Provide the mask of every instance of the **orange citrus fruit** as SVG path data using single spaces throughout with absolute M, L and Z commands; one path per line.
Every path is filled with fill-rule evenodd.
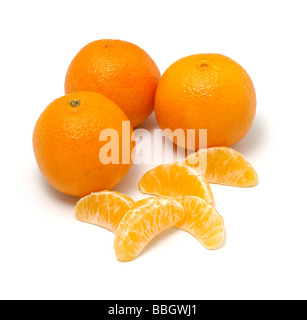
M 38 165 L 43 175 L 52 186 L 61 192 L 69 195 L 82 197 L 94 192 L 111 189 L 119 183 L 129 170 L 132 164 L 131 154 L 136 142 L 130 142 L 133 130 L 125 113 L 112 101 L 100 94 L 91 92 L 79 92 L 64 96 L 52 102 L 43 112 L 36 124 L 33 136 L 33 146 Z M 119 136 L 118 143 L 119 147 L 114 150 L 111 163 L 103 164 L 106 156 L 101 153 L 103 147 L 111 142 L 101 141 L 100 136 L 104 129 L 108 130 L 112 129 Z M 123 139 L 122 132 L 124 123 L 128 124 L 128 134 Z M 124 156 L 126 161 L 121 161 Z
M 162 130 L 169 129 L 173 132 L 178 129 L 182 129 L 184 133 L 182 137 L 178 137 L 174 142 L 183 147 L 195 150 L 207 147 L 222 146 L 230 146 L 244 137 L 252 125 L 256 110 L 256 95 L 252 80 L 244 69 L 232 59 L 220 54 L 197 54 L 180 59 L 168 68 L 160 80 L 156 94 L 155 103 L 155 111 L 158 123 Z M 187 142 L 187 129 L 196 129 L 196 142 L 195 149 L 193 144 Z M 199 141 L 198 129 L 207 129 L 207 141 Z M 169 138 L 175 137 L 169 133 Z
M 142 193 L 174 198 L 189 195 L 200 197 L 210 204 L 214 204 L 214 200 L 211 188 L 205 178 L 199 175 L 191 168 L 185 165 L 177 163 L 169 164 L 159 166 L 147 172 L 141 179 L 139 183 L 139 188 Z
M 75 210 L 75 216 L 79 221 L 87 223 L 96 225 L 107 229 L 115 233 L 122 219 L 129 209 L 134 205 L 134 201 L 126 195 L 117 192 L 103 191 L 98 193 L 94 193 L 81 199 L 77 204 Z
M 87 45 L 78 53 L 71 63 L 67 72 L 65 84 L 65 92 L 70 93 L 78 91 L 93 91 L 104 95 L 116 103 L 126 114 L 134 127 L 146 120 L 153 111 L 155 94 L 158 83 L 161 76 L 158 67 L 148 54 L 138 46 L 128 42 L 117 40 L 98 40 Z
M 116 233 L 115 241 L 114 245 L 116 254 L 118 259 L 125 262 L 133 260 L 139 256 L 139 255 L 149 242 L 157 235 L 163 231 L 173 226 L 184 218 L 184 211 L 182 206 L 174 200 L 155 197 L 157 198 L 149 198 L 136 202 L 134 206 L 127 212 L 120 224 Z
M 213 207 L 200 198 L 191 196 L 186 196 L 175 200 L 181 203 L 185 211 L 185 218 L 174 226 L 188 232 L 196 238 L 208 249 L 216 249 L 221 246 L 224 240 L 224 222 L 222 218 Z
M 251 164 L 247 161 L 244 158 L 241 154 L 232 148 L 222 147 L 215 147 L 213 148 L 203 149 L 189 156 L 183 163 L 190 166 L 195 170 L 206 178 L 209 183 L 213 183 L 233 186 L 242 187 L 250 187 L 255 186 L 258 182 L 258 177 L 257 173 Z

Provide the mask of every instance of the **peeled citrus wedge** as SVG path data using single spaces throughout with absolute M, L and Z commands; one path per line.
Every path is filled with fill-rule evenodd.
M 146 173 L 141 179 L 139 183 L 139 188 L 142 193 L 174 198 L 189 195 L 200 197 L 210 204 L 214 204 L 214 200 L 211 188 L 204 176 L 198 175 L 191 167 L 178 163 L 168 164 L 159 166 Z
M 258 182 L 258 177 L 256 171 L 249 162 L 245 160 L 241 154 L 233 149 L 226 147 L 215 147 L 213 148 L 203 149 L 189 156 L 183 163 L 191 167 L 206 178 L 209 183 L 213 183 L 241 187 L 250 187 L 255 186 Z
M 126 213 L 134 204 L 134 201 L 126 195 L 115 192 L 103 191 L 104 192 L 94 193 L 80 200 L 77 204 L 75 210 L 75 215 L 78 220 L 105 228 L 115 233 L 119 224 Z
M 187 196 L 176 199 L 176 200 L 181 203 L 185 211 L 185 218 L 174 226 L 188 232 L 200 241 L 204 247 L 211 250 L 216 249 L 221 246 L 224 240 L 224 223 L 223 219 L 213 207 L 207 203 L 202 199 L 196 197 L 191 196 Z
M 116 233 L 115 241 L 114 245 L 117 258 L 121 261 L 127 262 L 135 259 L 155 236 L 161 232 L 173 226 L 184 218 L 184 211 L 181 204 L 172 199 L 160 198 L 156 198 L 150 198 L 139 201 L 127 212 L 120 224 Z

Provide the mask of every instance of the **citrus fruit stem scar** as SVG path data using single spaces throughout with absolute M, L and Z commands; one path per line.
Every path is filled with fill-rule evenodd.
M 73 107 L 79 107 L 81 103 L 81 100 L 73 100 L 70 102 L 68 103 Z

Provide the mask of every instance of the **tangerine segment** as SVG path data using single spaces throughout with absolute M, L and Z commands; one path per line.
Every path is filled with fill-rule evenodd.
M 224 223 L 223 219 L 213 207 L 207 203 L 202 199 L 196 197 L 190 196 L 186 196 L 175 200 L 181 203 L 185 211 L 185 218 L 174 226 L 188 232 L 200 241 L 204 247 L 211 250 L 216 249 L 221 246 L 224 241 Z
M 257 185 L 258 181 L 258 177 L 257 173 L 251 164 L 247 161 L 244 158 L 241 154 L 232 148 L 224 147 L 213 147 L 215 148 L 204 149 L 190 155 L 183 163 L 190 166 L 200 174 L 206 177 L 207 181 L 211 183 L 242 187 L 251 187 Z
M 185 165 L 177 163 L 169 164 L 159 166 L 149 171 L 142 177 L 139 183 L 139 188 L 142 193 L 174 198 L 189 195 L 200 197 L 210 204 L 214 204 L 214 200 L 211 188 L 204 176 L 199 175 L 191 168 Z
M 75 215 L 77 219 L 83 222 L 93 224 L 107 229 L 115 233 L 119 224 L 126 213 L 134 204 L 134 201 L 126 195 L 117 192 L 103 191 L 98 193 L 94 193 L 80 200 L 77 204 L 75 210 Z
M 161 198 L 155 197 L 157 198 L 149 198 L 136 202 L 134 206 L 129 210 L 121 222 L 118 228 L 115 239 L 115 251 L 118 259 L 125 262 L 133 260 L 139 256 L 139 255 L 149 242 L 159 233 L 173 226 L 184 218 L 184 210 L 180 203 L 171 199 Z

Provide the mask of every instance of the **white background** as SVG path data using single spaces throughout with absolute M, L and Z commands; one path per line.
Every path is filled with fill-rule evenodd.
M 75 1 L 12 1 L 1 1 L 0 10 L 1 49 L 0 53 L 1 167 L 0 274 L 0 298 L 5 299 L 306 299 L 307 269 L 306 247 L 307 243 L 306 176 L 306 119 L 307 61 L 306 34 L 307 26 L 305 1 L 204 1 L 135 1 Z M 227 232 L 226 244 L 218 251 L 207 251 L 192 236 L 177 230 L 171 230 L 158 237 L 138 259 L 130 263 L 117 262 L 113 249 L 114 235 L 101 228 L 81 223 L 74 219 L 74 206 L 77 199 L 60 194 L 47 184 L 37 168 L 32 149 L 32 133 L 37 118 L 50 102 L 64 94 L 64 79 L 67 68 L 74 55 L 87 43 L 102 38 L 112 38 L 130 41 L 144 48 L 156 62 L 162 72 L 176 60 L 190 54 L 211 52 L 225 54 L 238 62 L 247 70 L 254 82 L 257 91 L 258 107 L 255 122 L 247 136 L 233 147 L 246 156 L 258 171 L 260 182 L 256 188 L 244 189 L 212 185 L 217 209 L 224 218 Z M 137 182 L 149 166 L 135 166 L 116 189 L 130 195 L 136 200 L 143 196 L 137 191 Z M 154 128 L 156 124 L 153 116 L 144 126 Z

